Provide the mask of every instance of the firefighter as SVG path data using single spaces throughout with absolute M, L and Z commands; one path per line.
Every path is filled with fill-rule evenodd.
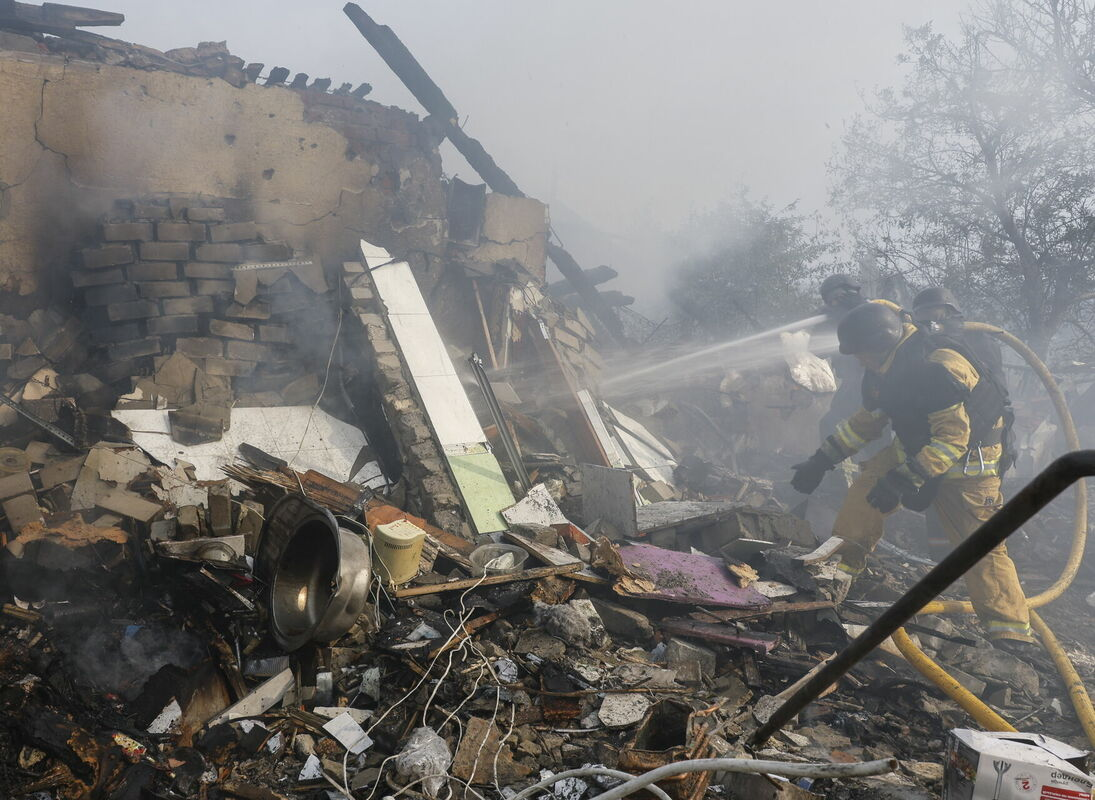
M 859 406 L 859 388 L 863 375 L 863 369 L 853 357 L 834 355 L 831 360 L 833 372 L 838 382 L 838 388 L 831 400 L 829 409 L 819 422 L 820 433 L 822 439 L 833 433 L 837 423 L 851 415 Z M 833 274 L 824 280 L 819 289 L 823 304 L 816 314 L 826 316 L 826 320 L 817 327 L 819 332 L 835 332 L 839 323 L 850 310 L 863 303 L 860 285 L 848 274 Z
M 926 331 L 962 341 L 977 359 L 976 369 L 996 381 L 1007 402 L 1004 414 L 1005 424 L 1002 444 L 1003 450 L 998 470 L 999 478 L 1003 478 L 1016 458 L 1011 435 L 1014 416 L 1010 403 L 1003 366 L 1002 350 L 998 341 L 989 334 L 979 331 L 968 331 L 963 329 L 965 317 L 952 293 L 946 288 L 932 286 L 921 291 L 913 298 L 912 317 L 917 326 Z M 925 529 L 927 549 L 930 556 L 937 561 L 950 552 L 951 544 L 933 510 L 929 508 L 925 515 Z
M 977 331 L 963 331 L 965 317 L 952 293 L 943 287 L 928 287 L 917 294 L 913 299 L 912 316 L 918 326 L 931 332 L 940 332 L 951 338 L 961 339 L 984 366 L 1003 383 L 1004 379 L 1002 350 L 997 340 L 988 334 Z
M 998 468 L 1006 400 L 993 381 L 979 374 L 972 362 L 977 360 L 962 342 L 924 331 L 902 318 L 900 308 L 886 301 L 871 301 L 851 310 L 837 328 L 841 354 L 856 356 L 865 368 L 861 408 L 840 424 L 810 459 L 794 467 L 793 488 L 808 495 L 816 489 L 826 473 L 892 427 L 894 442 L 862 465 L 860 474 L 853 483 L 834 524 L 833 535 L 843 539 L 839 568 L 855 577 L 864 569 L 867 557 L 882 536 L 885 517 L 902 505 L 921 511 L 932 505 L 952 545 L 962 541 L 1002 506 Z M 1024 654 L 1034 645 L 1026 602 L 1014 565 L 1002 544 L 971 569 L 965 576 L 971 599 L 988 636 L 995 646 L 1014 654 Z

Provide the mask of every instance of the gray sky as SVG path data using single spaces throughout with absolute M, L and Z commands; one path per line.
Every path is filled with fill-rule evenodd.
M 658 293 L 658 234 L 676 229 L 685 218 L 735 194 L 740 185 L 780 206 L 798 199 L 801 211 L 823 210 L 827 194 L 826 167 L 844 122 L 862 107 L 861 93 L 900 79 L 901 25 L 932 21 L 941 32 L 954 31 L 965 3 L 952 0 L 687 0 L 675 4 L 636 0 L 363 0 L 359 3 L 380 23 L 392 26 L 466 119 L 465 126 L 528 193 L 551 203 L 557 230 L 583 264 L 612 263 L 644 300 Z M 342 13 L 342 1 L 221 0 L 102 0 L 97 6 L 126 13 L 127 23 L 113 35 L 164 49 L 225 38 L 233 54 L 340 82 L 371 82 L 373 100 L 422 111 Z M 476 176 L 454 154 L 446 154 L 447 170 L 473 182 Z

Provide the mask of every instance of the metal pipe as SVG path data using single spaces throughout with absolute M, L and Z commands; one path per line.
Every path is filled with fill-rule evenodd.
M 524 464 L 517 446 L 512 437 L 507 423 L 492 387 L 483 367 L 482 359 L 476 352 L 469 357 L 469 363 L 485 399 L 504 449 L 524 492 L 527 493 L 532 487 L 532 483 Z
M 893 758 L 851 763 L 799 763 L 741 758 L 710 758 L 676 762 L 653 769 L 597 796 L 593 800 L 617 800 L 663 779 L 687 773 L 706 772 L 721 772 L 767 774 L 789 777 L 832 778 L 872 776 L 892 772 L 897 766 L 897 760 Z M 511 800 L 524 800 L 535 792 L 548 787 L 567 777 L 601 772 L 600 767 L 573 770 L 555 775 L 521 791 Z
M 1057 459 L 1009 501 L 1002 508 L 955 549 L 821 670 L 799 688 L 750 738 L 750 744 L 757 745 L 764 742 L 853 666 L 890 636 L 931 601 L 1062 492 L 1078 479 L 1095 475 L 1095 450 L 1079 450 L 1064 455 Z

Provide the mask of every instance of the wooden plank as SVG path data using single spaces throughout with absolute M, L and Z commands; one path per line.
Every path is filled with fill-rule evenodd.
M 761 617 L 765 617 L 782 613 L 799 613 L 833 608 L 835 604 L 831 601 L 804 601 L 802 602 L 774 602 L 770 607 L 758 610 L 752 609 L 743 610 L 731 609 L 716 609 L 696 611 L 693 615 L 697 618 L 702 616 L 724 622 L 729 622 Z
M 479 586 L 495 585 L 530 580 L 559 575 L 567 575 L 578 571 L 581 567 L 581 563 L 553 566 L 532 569 L 514 573 L 476 578 L 463 579 L 441 584 L 411 587 L 397 590 L 394 596 L 401 598 L 427 595 L 466 589 Z
M 519 546 L 544 563 L 553 566 L 559 566 L 577 563 L 582 565 L 582 569 L 567 576 L 571 578 L 596 585 L 611 585 L 613 581 L 596 574 L 584 564 L 581 560 L 567 552 L 560 549 L 538 543 L 513 531 L 503 531 L 503 538 Z

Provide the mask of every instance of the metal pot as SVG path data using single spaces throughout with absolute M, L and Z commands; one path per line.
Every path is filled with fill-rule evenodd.
M 289 495 L 278 502 L 268 515 L 257 550 L 255 575 L 267 584 L 271 632 L 276 642 L 287 651 L 295 651 L 309 642 L 331 642 L 347 632 L 365 608 L 372 574 L 369 548 L 361 536 L 350 528 L 352 522 L 340 527 L 330 511 L 300 495 Z

